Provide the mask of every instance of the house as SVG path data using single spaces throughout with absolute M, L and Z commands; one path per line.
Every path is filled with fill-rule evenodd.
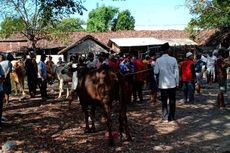
M 221 29 L 209 29 L 200 31 L 197 36 L 195 40 L 198 43 L 199 47 L 206 51 L 213 51 L 215 49 L 220 48 L 224 48 L 226 49 L 230 47 L 230 29 L 228 28 L 225 28 Z
M 138 51 L 145 52 L 149 50 L 154 50 L 158 52 L 158 50 L 160 43 L 157 44 L 156 41 L 160 41 L 162 43 L 167 41 L 173 47 L 173 51 L 175 56 L 181 55 L 188 51 L 192 50 L 196 47 L 195 43 L 188 39 L 188 37 L 184 31 L 178 30 L 157 30 L 155 31 L 128 31 L 110 32 L 96 33 L 80 32 L 76 32 L 65 34 L 65 36 L 68 35 L 68 40 L 65 42 L 61 42 L 63 41 L 57 39 L 53 40 L 47 40 L 45 39 L 38 41 L 37 45 L 38 49 L 38 53 L 44 52 L 48 55 L 57 55 L 63 54 L 68 61 L 70 55 L 77 53 L 75 52 L 82 53 L 86 53 L 90 51 L 96 52 L 101 51 L 115 51 L 116 53 L 129 51 L 133 54 L 137 54 Z M 122 42 L 118 42 L 120 38 L 123 42 L 124 40 L 128 43 L 128 46 L 121 44 Z M 27 42 L 27 48 L 31 48 L 31 42 Z M 17 42 L 12 42 L 11 46 L 17 46 Z M 0 41 L 0 46 L 4 45 Z M 21 36 L 20 39 L 25 38 Z M 12 35 L 11 39 L 14 37 Z
M 109 47 L 101 42 L 97 39 L 94 37 L 90 35 L 86 35 L 81 39 L 75 42 L 58 52 L 59 56 L 61 54 L 65 55 L 64 56 L 65 61 L 69 61 L 71 55 L 80 54 L 85 56 L 90 52 L 95 53 L 93 54 L 98 54 L 102 52 L 103 52 L 107 53 L 111 51 Z
M 109 40 L 109 43 L 108 43 L 111 48 L 117 52 L 121 52 L 128 53 L 133 52 L 131 53 L 137 56 L 137 57 L 141 58 L 144 56 L 141 56 L 147 52 L 145 51 L 155 51 L 157 55 L 158 53 L 160 56 L 161 52 L 160 49 L 161 45 L 167 42 L 168 42 L 171 47 L 173 51 L 173 55 L 179 58 L 180 59 L 182 59 L 184 55 L 184 51 L 182 49 L 181 51 L 181 46 L 186 46 L 194 47 L 198 44 L 193 41 L 189 39 L 185 38 L 173 39 L 172 38 L 170 39 L 164 38 L 166 39 L 158 39 L 150 37 L 151 38 L 114 38 Z M 180 49 L 176 51 L 176 47 L 179 47 Z

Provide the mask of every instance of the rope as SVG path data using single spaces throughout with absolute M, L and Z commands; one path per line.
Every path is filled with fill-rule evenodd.
M 148 69 L 139 71 L 125 74 L 120 73 L 124 76 L 133 75 L 135 74 L 142 73 L 152 70 L 152 68 L 150 68 Z

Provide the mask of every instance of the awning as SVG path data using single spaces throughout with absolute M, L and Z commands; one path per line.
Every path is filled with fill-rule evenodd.
M 109 40 L 117 45 L 117 46 L 122 47 L 126 47 L 141 46 L 159 45 L 161 45 L 167 42 L 165 41 L 164 41 L 154 38 L 113 38 Z

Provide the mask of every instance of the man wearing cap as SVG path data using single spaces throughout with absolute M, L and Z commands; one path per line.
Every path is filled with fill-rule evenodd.
M 179 84 L 179 71 L 177 62 L 176 58 L 169 56 L 168 51 L 169 53 L 169 45 L 170 44 L 166 43 L 162 45 L 161 49 L 163 52 L 162 56 L 157 59 L 155 64 L 154 73 L 159 76 L 158 89 L 159 87 L 161 93 L 162 109 L 163 113 L 162 114 L 162 122 L 166 122 L 175 120 L 176 100 L 176 88 Z M 169 110 L 167 102 L 169 98 Z
M 46 56 L 47 55 L 43 54 L 41 55 L 41 59 L 38 64 L 38 82 L 40 89 L 41 97 L 43 101 L 44 99 L 44 101 L 48 98 L 47 91 L 47 73 L 46 64 L 43 62 L 46 60 Z
M 181 80 L 183 85 L 184 99 L 184 103 L 188 103 L 186 102 L 193 103 L 194 101 L 195 84 L 196 75 L 195 72 L 195 68 L 193 58 L 193 53 L 189 52 L 187 52 L 186 55 L 186 59 L 183 61 L 182 62 L 180 66 L 181 70 Z

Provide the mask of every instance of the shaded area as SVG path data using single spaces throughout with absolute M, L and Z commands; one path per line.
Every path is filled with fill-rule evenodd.
M 133 140 L 132 142 L 127 142 L 116 140 L 116 147 L 109 147 L 107 144 L 107 138 L 105 135 L 107 129 L 101 118 L 101 109 L 97 109 L 96 133 L 88 134 L 84 134 L 84 117 L 78 101 L 73 102 L 73 110 L 68 110 L 68 100 L 57 100 L 51 99 L 45 102 L 41 102 L 39 98 L 31 99 L 25 99 L 22 101 L 13 100 L 10 105 L 6 106 L 4 115 L 8 118 L 4 128 L 0 133 L 0 144 L 2 144 L 7 140 L 12 140 L 17 141 L 17 146 L 14 151 L 33 152 L 52 152 L 56 153 L 63 152 L 96 152 L 104 153 L 123 152 L 132 152 L 136 153 L 143 152 L 159 152 L 182 153 L 186 152 L 191 153 L 201 152 L 220 153 L 226 151 L 230 151 L 230 94 L 226 93 L 226 109 L 222 110 L 218 110 L 215 104 L 215 101 L 218 87 L 216 83 L 212 85 L 206 85 L 202 91 L 202 95 L 196 95 L 195 104 L 183 104 L 181 101 L 183 92 L 179 90 L 177 96 L 177 121 L 174 123 L 160 123 L 161 111 L 160 100 L 155 105 L 149 102 L 148 90 L 144 92 L 145 97 L 145 102 L 141 103 L 131 103 L 128 107 L 128 120 Z M 114 131 L 118 130 L 117 112 L 114 112 L 113 116 L 114 120 L 113 127 Z

